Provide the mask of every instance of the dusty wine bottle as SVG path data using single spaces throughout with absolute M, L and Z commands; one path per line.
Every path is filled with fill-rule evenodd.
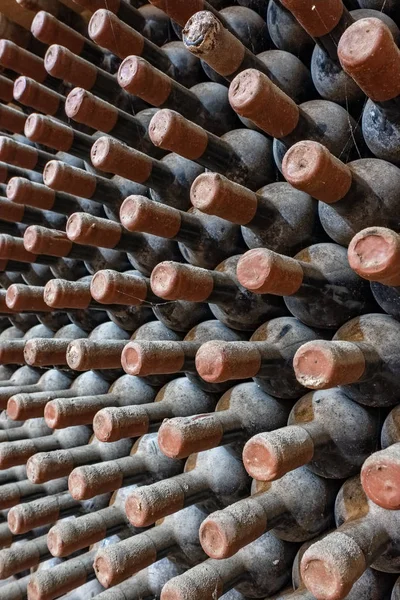
M 258 434 L 248 441 L 243 450 L 243 461 L 246 469 L 251 476 L 260 481 L 272 481 L 301 466 L 305 465 L 319 476 L 332 479 L 341 479 L 352 476 L 358 472 L 365 459 L 377 447 L 381 426 L 379 412 L 364 407 L 355 403 L 338 388 L 332 388 L 325 391 L 312 392 L 302 397 L 295 405 L 290 414 L 287 427 L 264 433 Z M 335 419 L 332 418 L 332 409 L 335 405 Z M 357 440 L 356 449 L 353 440 Z
M 400 55 L 392 34 L 388 27 L 381 20 L 374 18 L 360 19 L 346 30 L 340 40 L 338 47 L 338 55 L 343 69 L 353 78 L 369 99 L 363 110 L 362 123 L 362 129 L 366 144 L 372 153 L 377 157 L 400 165 L 399 145 L 400 134 L 398 124 L 398 97 L 400 93 L 397 74 L 400 70 Z
M 219 138 L 176 112 L 168 109 L 162 109 L 157 112 L 152 119 L 149 126 L 149 133 L 151 140 L 156 146 L 176 153 L 188 159 L 193 160 L 206 168 L 223 174 L 234 182 L 244 185 L 253 190 L 273 181 L 274 175 L 272 152 L 272 146 L 270 140 L 258 132 L 247 129 L 239 129 L 228 132 Z
M 341 600 L 347 597 L 356 582 L 370 566 L 386 573 L 397 572 L 399 562 L 397 528 L 398 511 L 389 511 L 381 508 L 368 500 L 363 491 L 359 478 L 355 477 L 345 483 L 339 493 L 336 503 L 335 511 L 338 529 L 329 534 L 306 550 L 301 561 L 301 575 L 308 590 L 318 599 Z
M 304 542 L 325 531 L 332 524 L 334 504 L 339 487 L 338 482 L 317 476 L 304 466 L 285 475 L 277 481 L 267 485 L 253 481 L 253 495 L 212 514 L 205 519 L 201 525 L 199 535 L 202 547 L 209 557 L 215 559 L 224 559 L 232 556 L 266 532 L 271 530 L 278 538 L 291 542 Z M 250 516 L 248 521 L 245 515 Z
M 270 596 L 275 593 L 286 584 L 290 578 L 290 571 L 294 556 L 297 550 L 297 546 L 280 540 L 270 533 L 266 533 L 231 557 L 220 561 L 210 559 L 192 568 L 181 575 L 172 579 L 166 583 L 161 593 L 161 600 L 176 600 L 181 597 L 193 600 L 210 600 L 223 597 L 223 593 L 233 588 L 247 596 L 254 597 Z
M 213 271 L 203 269 L 190 265 L 168 262 L 159 263 L 153 271 L 151 277 L 151 284 L 153 292 L 157 295 L 167 300 L 184 300 L 196 302 L 208 302 L 215 317 L 228 327 L 244 331 L 257 329 L 266 320 L 286 314 L 281 300 L 273 296 L 252 294 L 240 285 L 236 277 L 236 269 L 240 256 L 233 256 L 224 261 Z
M 399 329 L 398 321 L 388 315 L 380 314 L 367 314 L 351 320 L 337 331 L 332 342 L 319 340 L 306 343 L 296 353 L 293 364 L 299 382 L 312 389 L 325 389 L 338 385 L 355 401 L 368 406 L 392 406 L 396 404 L 397 352 Z
M 128 244 L 130 239 L 135 240 L 136 232 L 143 232 L 173 240 L 179 243 L 179 248 L 185 260 L 191 264 L 204 268 L 214 268 L 222 261 L 233 255 L 238 254 L 243 250 L 243 241 L 239 227 L 214 216 L 204 214 L 194 208 L 186 212 L 154 202 L 143 196 L 129 196 L 123 203 L 120 210 L 120 220 L 123 227 L 131 233 L 120 233 L 116 231 L 116 237 L 120 236 L 119 247 L 126 238 Z M 74 228 L 74 215 L 68 220 L 67 231 Z M 112 228 L 108 227 L 110 234 Z
M 200 545 L 199 536 L 199 528 L 208 514 L 202 506 L 193 505 L 167 517 L 156 527 L 124 540 L 110 547 L 101 548 L 97 553 L 94 562 L 95 575 L 106 589 L 117 584 L 166 556 L 172 558 L 180 566 L 189 568 L 202 562 L 207 558 Z M 180 525 L 185 522 L 185 528 Z
M 236 386 L 225 393 L 219 401 L 213 413 L 168 419 L 161 426 L 159 432 L 159 444 L 162 452 L 172 458 L 186 458 L 191 454 L 204 451 L 218 446 L 234 443 L 240 448 L 248 438 L 264 429 L 273 430 L 286 424 L 290 409 L 290 403 L 284 403 L 266 394 L 254 383 L 245 383 Z
M 361 278 L 356 277 L 348 263 L 346 249 L 335 244 L 321 243 L 302 250 L 293 259 L 262 248 L 250 250 L 237 262 L 237 276 L 240 283 L 255 294 L 283 295 L 287 307 L 294 316 L 310 327 L 335 329 L 361 313 L 370 311 L 375 306 L 368 288 Z
M 250 248 L 266 247 L 277 252 L 290 255 L 303 248 L 307 242 L 320 241 L 322 236 L 318 219 L 316 202 L 306 193 L 297 191 L 285 182 L 278 182 L 267 185 L 255 192 L 216 173 L 204 173 L 197 177 L 191 187 L 190 195 L 193 206 L 207 214 L 212 214 L 228 221 L 242 226 L 242 234 L 246 245 Z
M 326 147 L 314 141 L 303 141 L 292 146 L 285 155 L 282 165 L 283 174 L 289 183 L 297 189 L 308 193 L 320 201 L 319 214 L 322 225 L 329 236 L 339 244 L 347 246 L 353 236 L 366 226 L 384 226 L 390 224 L 394 226 L 398 219 L 397 181 L 400 181 L 400 169 L 389 162 L 372 158 L 361 159 L 345 164 L 331 154 Z

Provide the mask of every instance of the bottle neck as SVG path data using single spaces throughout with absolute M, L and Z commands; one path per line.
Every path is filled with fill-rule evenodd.
M 240 289 L 237 283 L 228 274 L 215 271 L 211 271 L 210 273 L 213 279 L 213 289 L 210 296 L 205 300 L 210 303 L 220 304 L 231 302 L 235 300 Z
M 400 96 L 391 99 L 383 102 L 374 101 L 374 103 L 378 108 L 381 113 L 383 113 L 388 120 L 393 123 L 398 124 L 400 123 Z
M 379 524 L 378 520 L 367 516 L 361 518 L 349 521 L 340 526 L 337 531 L 345 534 L 351 538 L 358 546 L 361 550 L 364 556 L 366 564 L 366 568 L 370 566 L 381 554 L 387 550 L 391 542 L 390 534 L 386 529 Z
M 320 46 L 333 61 L 338 62 L 337 48 L 341 37 L 347 28 L 351 26 L 355 21 L 355 20 L 347 9 L 343 6 L 343 13 L 337 25 L 327 34 L 315 39 L 316 43 Z
M 182 243 L 194 249 L 198 248 L 199 244 L 207 233 L 202 222 L 201 217 L 190 213 L 186 213 L 181 211 L 180 214 L 181 221 L 179 230 L 173 239 Z
M 315 121 L 299 107 L 299 119 L 297 124 L 293 131 L 280 140 L 289 148 L 298 142 L 309 139 L 324 139 L 324 133 Z

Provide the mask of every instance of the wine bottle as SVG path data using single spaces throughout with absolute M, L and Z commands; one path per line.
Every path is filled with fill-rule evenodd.
M 36 255 L 48 257 L 48 264 L 52 263 L 51 258 L 71 258 L 85 261 L 89 272 L 94 272 L 100 269 L 117 267 L 123 271 L 129 268 L 129 264 L 124 254 L 110 250 L 104 250 L 71 242 L 68 238 L 66 233 L 62 231 L 52 230 L 44 227 L 31 225 L 27 228 L 24 235 L 23 243 L 27 253 L 33 254 L 33 260 L 38 260 Z
M 90 38 L 101 47 L 107 49 L 122 60 L 131 55 L 141 56 L 151 64 L 186 87 L 192 87 L 205 77 L 199 60 L 186 50 L 183 42 L 170 42 L 161 48 L 145 37 L 137 30 L 125 23 L 109 10 L 99 9 L 92 16 L 88 28 Z
M 130 95 L 137 96 L 149 104 L 158 108 L 170 108 L 177 111 L 187 118 L 194 121 L 206 129 L 217 135 L 221 135 L 237 126 L 237 118 L 229 106 L 228 97 L 226 87 L 218 83 L 210 82 L 201 83 L 188 89 L 172 79 L 139 56 L 128 56 L 122 63 L 118 72 L 118 84 Z
M 219 447 L 191 456 L 186 462 L 184 473 L 146 486 L 141 487 L 131 493 L 126 502 L 125 507 L 126 514 L 130 522 L 137 527 L 149 526 L 158 520 L 176 512 L 187 506 L 200 503 L 210 512 L 228 505 L 248 495 L 250 482 L 238 454 L 230 445 Z
M 396 531 L 397 511 L 388 511 L 377 506 L 366 497 L 362 489 L 359 476 L 347 481 L 342 487 L 337 498 L 335 511 L 338 529 L 329 534 L 306 550 L 301 561 L 301 574 L 307 589 L 319 599 L 328 598 L 335 600 L 342 600 L 349 594 L 357 581 L 370 566 L 386 573 L 397 572 L 399 561 L 397 548 L 398 544 Z M 341 567 L 337 568 L 340 560 Z
M 128 341 L 129 334 L 121 329 L 121 335 L 105 338 L 100 333 L 91 336 L 88 340 L 77 340 L 71 343 L 68 348 L 66 357 L 68 365 L 73 369 L 79 371 L 87 370 L 91 368 L 100 369 L 109 369 L 113 370 L 121 367 L 121 354 L 124 347 Z M 158 321 L 150 321 L 137 329 L 132 335 L 130 339 L 138 339 L 151 340 L 155 339 L 175 341 L 181 339 L 182 336 L 166 327 Z M 164 384 L 171 378 L 166 376 L 153 376 L 145 380 L 156 387 Z M 114 379 L 117 376 L 114 370 Z
M 121 541 L 116 544 L 101 549 L 97 552 L 94 562 L 94 568 L 96 572 L 96 576 L 105 588 L 118 584 L 166 556 L 173 559 L 180 566 L 189 568 L 202 562 L 207 558 L 200 544 L 199 537 L 199 528 L 208 514 L 202 506 L 193 505 L 167 517 L 158 526 Z M 185 526 L 181 527 L 184 521 Z
M 150 288 L 150 279 L 131 271 L 123 273 L 111 270 L 96 271 L 91 281 L 90 291 L 93 299 L 102 304 L 117 304 L 131 306 L 139 306 L 143 304 L 151 306 L 155 316 L 165 326 L 176 331 L 187 332 L 197 325 L 206 321 L 212 316 L 206 304 L 178 301 L 171 303 L 155 296 Z M 143 254 L 135 253 L 135 262 L 140 262 L 140 271 L 147 274 L 158 264 L 158 252 L 152 252 L 155 244 L 151 244 Z M 160 239 L 155 237 L 149 241 Z M 147 270 L 147 263 L 151 268 Z M 147 236 L 148 241 L 152 236 Z M 158 245 L 154 250 L 157 251 Z
M 110 502 L 110 506 L 94 514 L 82 516 L 72 520 L 64 521 L 53 526 L 49 533 L 48 539 L 49 549 L 54 556 L 64 557 L 70 554 L 101 540 L 114 532 L 118 533 L 124 529 L 131 530 L 131 534 L 139 532 L 129 524 L 125 514 L 124 507 L 126 498 L 138 485 L 149 483 L 173 476 L 182 472 L 183 465 L 182 461 L 169 459 L 162 454 L 158 447 L 156 434 L 149 434 L 139 439 L 133 446 L 130 455 L 111 462 L 107 462 L 75 468 L 69 477 L 70 485 L 70 492 L 73 498 L 80 500 L 97 497 L 98 491 L 104 489 L 104 493 L 116 491 Z M 90 479 L 90 472 L 95 473 L 96 480 Z
M 91 203 L 85 203 L 88 207 L 96 203 L 101 203 L 107 208 L 114 210 L 116 215 L 118 215 L 118 210 L 124 199 L 131 194 L 146 194 L 146 188 L 145 187 L 122 178 L 113 178 L 112 180 L 94 174 L 82 169 L 74 167 L 61 161 L 54 160 L 47 163 L 43 173 L 43 180 L 46 186 L 55 191 L 68 193 L 70 195 L 91 200 Z M 90 214 L 95 214 L 91 208 L 82 210 L 78 209 L 72 212 L 86 212 Z M 114 220 L 118 220 L 117 216 Z
M 40 498 L 46 497 L 47 495 L 56 494 L 63 492 L 68 489 L 68 481 L 66 478 L 49 482 L 39 485 L 32 483 L 26 478 L 2 485 L 0 489 L 0 502 L 1 510 L 5 510 L 17 506 L 21 503 Z M 19 469 L 25 469 L 25 465 L 24 467 L 15 467 L 6 470 L 9 471 Z
M 143 2 L 140 4 L 135 3 L 133 4 L 126 0 L 117 0 L 111 4 L 105 0 L 77 0 L 77 4 L 87 10 L 94 12 L 100 9 L 106 9 L 111 11 L 122 21 L 134 29 L 140 32 L 154 43 L 159 46 L 165 43 L 170 37 L 170 22 L 166 15 L 155 7 L 145 4 L 142 10 L 138 10 L 136 6 L 140 7 Z
M 79 56 L 99 67 L 107 70 L 107 63 L 110 56 L 106 53 L 94 43 L 89 40 L 76 29 L 69 26 L 62 20 L 54 16 L 49 12 L 41 9 L 35 16 L 31 24 L 31 34 L 45 46 L 50 46 L 54 44 L 59 44 Z M 118 66 L 118 61 L 117 64 L 112 66 Z
M 236 331 L 230 329 L 217 320 L 206 320 L 198 324 L 190 330 L 182 341 L 141 341 L 135 340 L 128 343 L 124 348 L 121 355 L 121 364 L 127 373 L 141 377 L 158 374 L 166 374 L 185 373 L 189 380 L 205 391 L 218 393 L 224 392 L 236 382 L 226 384 L 222 382 L 208 382 L 197 374 L 195 364 L 196 353 L 205 342 L 218 339 L 228 342 L 241 341 L 244 336 Z
M 27 117 L 24 113 L 14 108 L 2 104 L 0 107 L 0 125 L 1 129 L 5 129 L 11 133 L 19 134 L 23 134 L 26 121 Z
M 278 538 L 291 542 L 304 542 L 325 531 L 333 521 L 333 510 L 339 486 L 338 482 L 317 476 L 304 466 L 289 473 L 271 484 L 253 483 L 253 495 L 212 514 L 205 519 L 200 527 L 199 536 L 202 547 L 208 556 L 214 559 L 227 559 L 268 531 L 272 531 Z
M 223 597 L 223 593 L 233 588 L 247 596 L 254 597 L 270 596 L 278 591 L 290 580 L 290 568 L 298 546 L 280 540 L 270 533 L 267 533 L 238 552 L 235 556 L 220 561 L 209 559 L 167 582 L 161 593 L 161 600 L 167 600 L 171 598 L 186 597 L 192 600 L 209 600 Z
M 52 429 L 59 429 L 77 425 L 90 425 L 96 413 L 105 407 L 138 405 L 151 403 L 156 398 L 157 390 L 141 379 L 127 375 L 123 375 L 115 380 L 109 389 L 103 393 L 97 394 L 86 388 L 81 391 L 77 388 L 74 395 L 72 388 L 69 396 L 53 394 L 53 398 L 49 398 L 47 404 L 43 407 L 46 421 Z
M 272 146 L 270 140 L 258 132 L 246 129 L 239 129 L 228 132 L 219 138 L 195 123 L 186 119 L 177 112 L 167 109 L 162 109 L 157 112 L 152 119 L 149 126 L 149 135 L 154 145 L 194 161 L 206 168 L 223 174 L 233 181 L 246 186 L 254 190 L 274 180 L 274 173 L 272 157 Z
M 237 264 L 237 276 L 241 285 L 255 294 L 269 294 L 283 296 L 287 307 L 294 316 L 310 327 L 336 329 L 350 319 L 374 309 L 374 304 L 367 286 L 363 280 L 357 277 L 348 264 L 346 249 L 333 243 L 322 243 L 313 245 L 301 251 L 293 259 L 262 248 L 250 250 L 244 254 Z
M 370 281 L 372 293 L 379 306 L 387 313 L 397 319 L 400 315 L 398 306 L 399 286 L 400 281 L 397 262 L 399 252 L 398 248 L 399 236 L 395 231 L 382 227 L 369 227 L 357 233 L 350 243 L 348 251 L 349 264 L 358 275 Z
M 361 482 L 365 493 L 372 502 L 385 509 L 394 510 L 398 510 L 400 505 L 399 496 L 399 488 L 397 480 L 397 475 L 399 467 L 400 443 L 396 443 L 375 453 L 368 457 L 363 466 L 361 472 Z
M 218 217 L 204 214 L 194 208 L 186 212 L 154 202 L 143 196 L 130 196 L 123 203 L 120 210 L 121 232 L 116 225 L 115 229 L 116 238 L 121 237 L 117 247 L 125 247 L 124 240 L 127 248 L 130 240 L 135 241 L 136 232 L 143 232 L 173 240 L 179 243 L 179 248 L 185 260 L 196 266 L 213 269 L 222 261 L 235 254 L 239 254 L 243 249 L 244 244 L 239 227 L 228 223 Z M 78 214 L 70 217 L 67 226 L 67 234 L 70 230 L 74 231 L 77 221 L 79 227 L 85 219 Z M 110 222 L 104 220 L 104 226 Z M 111 233 L 111 229 L 108 225 L 108 232 Z M 126 233 L 123 228 L 127 229 L 130 233 Z
M 50 405 L 55 398 L 60 405 L 63 398 L 62 407 L 66 405 L 65 398 L 79 398 L 89 393 L 97 394 L 101 397 L 108 392 L 109 386 L 109 382 L 104 379 L 97 373 L 93 371 L 88 371 L 83 373 L 73 380 L 70 386 L 64 390 L 59 390 L 29 393 L 16 393 L 11 396 L 7 403 L 7 414 L 10 419 L 17 420 L 22 420 L 44 416 L 45 407 L 49 403 Z M 36 347 L 39 345 L 36 340 L 32 340 L 32 344 L 27 343 L 26 348 L 30 351 L 34 343 Z M 91 424 L 90 423 L 82 423 L 86 419 L 82 418 L 78 424 L 75 419 L 72 425 Z M 51 360 L 50 358 L 44 362 L 58 362 L 60 359 Z M 51 342 L 50 348 L 55 345 Z
M 186 458 L 191 454 L 211 449 L 221 445 L 235 443 L 240 448 L 245 441 L 260 431 L 272 430 L 286 425 L 290 409 L 290 403 L 283 403 L 265 393 L 254 383 L 245 383 L 236 386 L 225 393 L 218 402 L 214 413 L 190 416 L 178 417 L 166 420 L 161 426 L 159 432 L 159 444 L 162 452 L 172 458 Z
M 160 161 L 134 149 L 110 137 L 102 136 L 95 141 L 91 150 L 91 159 L 93 166 L 103 172 L 115 174 L 151 188 L 153 199 L 178 209 L 185 210 L 189 209 L 189 192 L 191 183 L 203 170 L 200 166 L 175 154 L 169 154 Z
M 157 431 L 164 419 L 176 416 L 186 416 L 214 410 L 217 399 L 214 395 L 203 390 L 184 376 L 171 381 L 159 391 L 154 401 L 150 403 L 130 406 L 105 407 L 97 413 L 93 420 L 93 427 L 96 437 L 103 442 L 111 442 L 129 437 L 138 437 L 150 432 Z
M 175 242 L 166 237 L 165 241 L 156 242 L 159 236 L 140 232 L 129 233 L 120 224 L 107 219 L 92 216 L 82 212 L 76 212 L 70 216 L 66 228 L 66 232 L 70 240 L 79 244 L 112 250 L 122 250 L 128 253 L 128 258 L 133 265 L 137 265 L 141 271 L 150 274 L 152 269 L 167 256 L 179 261 L 183 258 Z M 176 210 L 148 200 L 152 211 L 154 205 L 159 206 L 163 210 L 172 212 Z M 131 196 L 127 198 L 134 198 L 147 199 L 141 196 Z M 179 219 L 181 211 L 176 211 Z M 140 229 L 146 230 L 146 226 Z M 157 213 L 153 216 L 157 218 Z
M 312 100 L 298 105 L 272 82 L 266 75 L 255 69 L 247 69 L 237 75 L 230 85 L 229 94 L 229 100 L 232 107 L 240 116 L 249 119 L 263 131 L 274 137 L 274 153 L 276 164 L 280 168 L 283 157 L 289 147 L 297 142 L 307 139 L 319 142 L 327 147 L 334 156 L 339 156 L 346 162 L 363 154 L 366 149 L 358 126 L 355 121 L 342 106 L 326 100 Z
M 339 389 L 332 388 L 325 391 L 312 392 L 302 397 L 294 406 L 289 417 L 288 426 L 271 432 L 258 434 L 248 441 L 244 448 L 243 457 L 245 468 L 251 476 L 260 481 L 272 481 L 301 466 L 305 465 L 319 476 L 334 479 L 342 479 L 356 474 L 367 456 L 376 449 L 380 433 L 379 413 L 355 403 Z M 334 406 L 335 410 L 334 419 L 332 411 Z
M 252 294 L 240 285 L 236 277 L 236 269 L 240 256 L 233 256 L 224 261 L 213 271 L 203 269 L 189 265 L 165 261 L 156 266 L 151 275 L 151 286 L 154 293 L 167 300 L 183 300 L 197 302 L 208 302 L 215 317 L 228 327 L 243 331 L 254 330 L 267 320 L 285 314 L 283 303 L 277 297 Z
M 303 248 L 307 242 L 320 241 L 322 236 L 317 213 L 317 206 L 314 200 L 306 193 L 297 191 L 285 182 L 278 182 L 267 185 L 255 192 L 216 173 L 204 173 L 196 178 L 191 187 L 190 197 L 194 207 L 207 214 L 215 215 L 228 221 L 242 226 L 242 234 L 245 242 L 249 248 L 257 248 L 264 247 L 285 254 L 292 255 Z
M 28 225 L 41 225 L 47 227 L 58 229 L 65 227 L 66 223 L 65 217 L 50 211 L 33 208 L 25 205 L 12 202 L 5 198 L 0 197 L 0 218 L 7 223 L 22 223 Z
M 202 59 L 206 72 L 210 77 L 209 68 L 231 82 L 236 75 L 246 69 L 253 68 L 269 77 L 275 84 L 297 102 L 302 102 L 309 99 L 313 94 L 313 88 L 310 73 L 303 63 L 298 59 L 291 55 L 286 56 L 285 51 L 263 52 L 257 56 L 235 35 L 225 28 L 220 18 L 221 12 L 218 16 L 206 11 L 201 11 L 193 15 L 188 21 L 183 31 L 183 40 L 187 49 L 195 55 Z M 290 75 L 287 80 L 288 70 Z
M 25 144 L 23 144 L 10 137 L 0 136 L 0 161 L 26 169 L 32 170 L 41 173 L 48 161 L 53 159 L 53 155 L 46 152 Z
M 345 598 L 345 600 L 375 600 L 394 600 L 392 593 L 395 575 L 381 572 L 368 568 L 353 586 L 350 592 Z M 270 600 L 315 600 L 315 596 L 306 589 L 300 573 L 300 562 L 306 550 L 323 536 L 319 536 L 318 538 L 303 544 L 296 556 L 293 565 L 292 574 L 293 586 L 270 598 Z M 296 591 L 292 591 L 294 586 Z
M 13 42 L 3 38 L 0 42 L 0 64 L 3 68 L 31 78 L 47 87 L 56 90 L 60 89 L 60 82 L 46 71 L 44 59 L 36 55 Z
M 132 332 L 145 323 L 153 318 L 153 313 L 150 307 L 142 306 L 110 306 L 102 305 L 93 300 L 90 291 L 90 277 L 75 282 L 59 279 L 50 280 L 45 286 L 43 292 L 43 300 L 51 309 L 55 309 L 101 311 L 107 310 L 107 314 L 111 321 L 123 329 Z M 67 346 L 63 349 L 67 351 Z
M 383 226 L 397 223 L 397 201 L 396 182 L 400 180 L 400 169 L 387 161 L 370 158 L 353 161 L 346 165 L 330 153 L 327 148 L 316 142 L 310 141 L 303 141 L 292 146 L 285 155 L 282 165 L 283 174 L 289 183 L 297 189 L 308 193 L 320 201 L 319 214 L 321 222 L 327 234 L 339 244 L 347 246 L 353 236 L 366 226 Z
M 400 165 L 399 150 L 399 131 L 397 113 L 398 98 L 399 93 L 397 73 L 400 69 L 400 55 L 392 34 L 388 27 L 381 20 L 374 18 L 367 18 L 358 21 L 349 27 L 341 37 L 338 47 L 338 54 L 342 67 L 355 81 L 369 99 L 364 108 L 362 118 L 362 128 L 365 141 L 371 152 L 377 157 Z M 379 46 L 379 56 L 376 50 Z
M 296 352 L 293 364 L 298 381 L 312 389 L 325 389 L 338 385 L 355 401 L 368 406 L 394 406 L 397 402 L 396 390 L 397 368 L 397 337 L 399 329 L 398 321 L 387 315 L 379 314 L 370 314 L 361 316 L 348 322 L 337 331 L 332 342 L 319 340 L 306 343 Z
M 27 138 L 32 141 L 71 155 L 82 160 L 89 160 L 91 148 L 94 140 L 91 136 L 73 129 L 72 127 L 54 119 L 38 113 L 32 113 L 26 120 L 24 131 Z
M 196 353 L 195 362 L 197 372 L 201 378 L 210 383 L 219 383 L 251 378 L 266 392 L 277 398 L 286 399 L 295 399 L 308 391 L 297 382 L 293 367 L 293 358 L 297 350 L 307 341 L 315 340 L 320 338 L 320 332 L 311 329 L 292 317 L 281 317 L 265 323 L 255 331 L 249 341 L 220 341 L 215 338 L 202 344 Z

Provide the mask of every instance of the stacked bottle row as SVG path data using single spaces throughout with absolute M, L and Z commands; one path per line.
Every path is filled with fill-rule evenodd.
M 16 0 L 24 8 L 35 11 L 30 33 L 0 16 L 0 128 L 5 132 L 0 139 L 0 410 L 0 598 L 134 600 L 141 598 L 168 600 L 224 599 L 395 600 L 400 597 L 399 543 L 397 533 L 399 443 L 397 382 L 400 335 L 399 323 L 398 128 L 399 2 L 379 0 L 256 0 L 196 2 L 75 0 L 83 15 L 55 0 Z

